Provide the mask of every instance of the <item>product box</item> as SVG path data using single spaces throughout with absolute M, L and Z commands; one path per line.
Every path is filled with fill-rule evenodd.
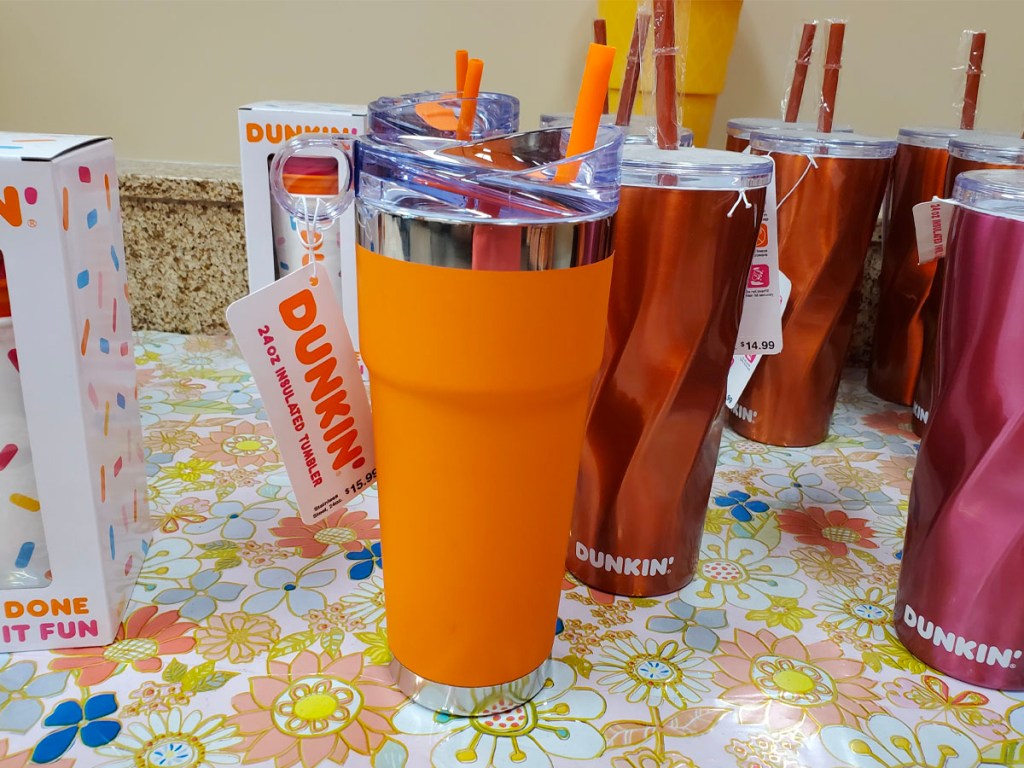
M 0 303 L 0 651 L 104 645 L 113 641 L 149 544 L 150 531 L 132 335 L 113 142 L 101 137 L 14 134 L 0 133 L 0 258 L 6 273 L 0 291 L 10 299 Z
M 266 286 L 278 278 L 300 267 L 312 248 L 317 260 L 328 268 L 342 305 L 343 315 L 354 345 L 358 350 L 357 290 L 355 272 L 355 213 L 351 206 L 338 221 L 322 233 L 310 233 L 302 222 L 297 222 L 272 199 L 269 174 L 270 163 L 274 155 L 287 141 L 301 134 L 337 134 L 357 136 L 365 132 L 366 106 L 289 102 L 259 102 L 239 108 L 239 126 L 244 209 L 250 292 Z M 294 194 L 308 195 L 313 206 L 317 195 L 330 196 L 337 194 L 338 178 L 344 183 L 347 173 L 338 158 L 327 155 L 320 157 L 294 157 L 285 168 L 286 187 Z

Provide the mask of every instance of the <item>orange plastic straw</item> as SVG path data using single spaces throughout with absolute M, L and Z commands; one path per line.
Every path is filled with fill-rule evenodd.
M 464 89 L 467 74 L 468 60 L 468 51 L 460 49 L 455 52 L 456 66 L 456 90 L 457 94 L 461 95 Z
M 607 45 L 607 35 L 606 20 L 602 18 L 598 18 L 593 21 L 594 38 L 594 42 L 601 45 Z M 603 114 L 609 114 L 609 101 L 607 91 L 606 93 L 603 106 Z
M 845 31 L 845 22 L 832 22 L 830 26 L 822 88 L 822 103 L 819 111 L 818 126 L 818 131 L 829 133 L 832 129 L 842 55 L 843 42 Z
M 589 151 L 594 148 L 602 114 L 602 107 L 607 91 L 615 54 L 615 48 L 605 45 L 591 44 L 589 48 L 566 151 L 566 157 L 572 157 Z M 578 170 L 578 164 L 565 164 L 556 171 L 555 179 L 561 183 L 574 181 Z
M 469 59 L 463 91 L 459 122 L 456 134 L 457 139 L 464 141 L 470 139 L 475 119 L 476 109 L 483 68 L 483 62 L 479 59 Z
M 972 37 L 966 80 L 964 99 L 961 116 L 960 128 L 966 130 L 972 130 L 974 126 L 979 92 L 986 38 L 986 32 L 976 32 Z
M 802 100 L 802 96 L 813 49 L 813 44 L 817 27 L 816 23 L 804 23 L 796 61 L 784 120 L 789 123 L 797 121 Z
M 646 44 L 651 17 L 648 13 L 638 12 L 635 20 L 634 29 L 626 64 L 615 125 L 629 126 L 639 83 L 640 65 Z
M 654 0 L 655 54 L 657 143 L 661 149 L 677 149 L 679 145 L 678 134 L 676 68 L 675 13 L 674 0 Z

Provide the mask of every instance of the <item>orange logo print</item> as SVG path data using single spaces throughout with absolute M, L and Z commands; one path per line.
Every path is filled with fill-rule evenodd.
M 768 242 L 768 229 L 766 224 L 762 222 L 760 225 L 757 238 L 756 247 L 762 248 L 767 246 Z
M 8 186 L 3 189 L 3 193 L 0 197 L 0 217 L 13 227 L 20 227 L 23 222 L 20 200 L 17 189 L 12 186 Z

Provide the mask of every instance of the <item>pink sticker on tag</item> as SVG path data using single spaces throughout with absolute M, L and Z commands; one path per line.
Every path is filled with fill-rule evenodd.
M 309 524 L 356 497 L 376 481 L 376 472 L 370 408 L 354 349 L 328 271 L 313 263 L 230 305 L 226 317 L 262 396 L 303 520 Z

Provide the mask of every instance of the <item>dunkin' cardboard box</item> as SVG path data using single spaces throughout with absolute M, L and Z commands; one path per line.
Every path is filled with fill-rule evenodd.
M 113 142 L 103 137 L 0 133 L 0 252 L 6 283 L 0 290 L 10 303 L 0 302 L 0 651 L 104 645 L 113 641 L 149 544 L 150 531 L 131 324 Z
M 287 141 L 301 134 L 319 134 L 357 137 L 365 132 L 366 106 L 279 101 L 243 105 L 238 112 L 247 254 L 250 293 L 301 267 L 310 253 L 329 268 L 354 346 L 358 350 L 358 322 L 355 268 L 355 214 L 352 206 L 332 225 L 322 232 L 311 232 L 272 199 L 270 180 L 270 164 L 274 155 Z M 305 194 L 314 206 L 316 195 L 330 196 L 337 194 L 339 173 L 343 184 L 347 175 L 336 154 L 332 156 L 294 158 L 285 169 L 286 185 L 293 194 Z

